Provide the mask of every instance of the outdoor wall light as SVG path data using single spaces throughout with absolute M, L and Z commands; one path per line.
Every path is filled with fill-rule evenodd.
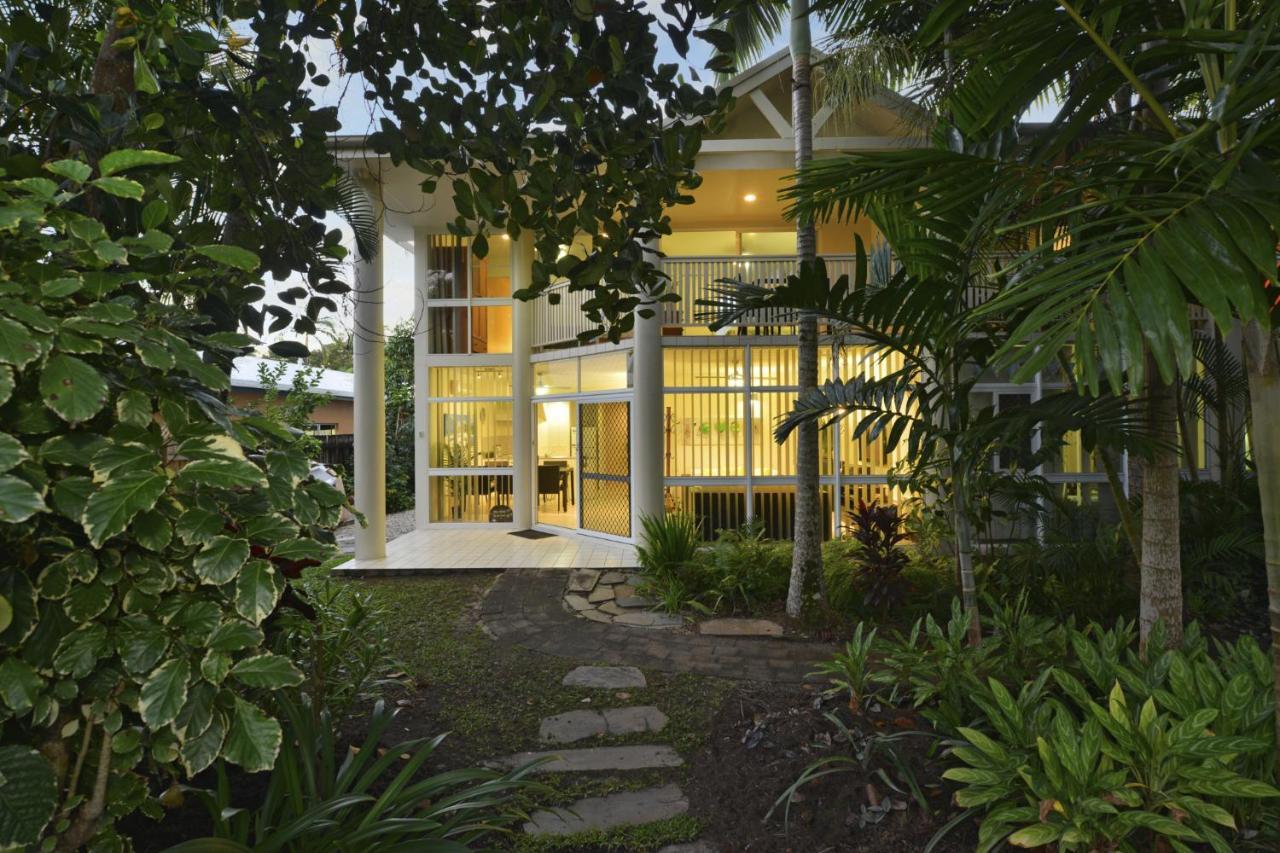
M 743 196 L 743 201 L 749 203 L 754 203 L 757 199 L 757 195 L 754 193 L 748 193 Z

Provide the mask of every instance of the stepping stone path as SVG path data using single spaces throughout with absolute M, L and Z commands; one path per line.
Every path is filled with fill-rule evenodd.
M 596 736 L 633 734 L 647 732 L 660 732 L 668 722 L 667 716 L 654 706 L 638 706 L 607 709 L 603 711 L 585 710 L 572 711 L 546 718 L 541 723 L 540 740 L 553 743 L 570 743 Z
M 632 825 L 643 825 L 677 817 L 690 809 L 688 799 L 677 784 L 668 783 L 646 788 L 581 799 L 569 805 L 534 812 L 523 826 L 524 833 L 536 836 L 562 836 L 595 830 L 605 831 Z M 543 759 L 535 773 L 609 772 L 624 773 L 628 771 L 682 766 L 684 760 L 675 749 L 665 743 L 524 752 L 487 762 L 492 768 L 513 768 Z M 655 706 L 630 706 L 614 708 L 571 710 L 542 719 L 538 738 L 547 743 L 572 743 L 594 737 L 663 732 L 668 723 L 668 716 Z M 632 666 L 578 666 L 563 677 L 562 685 L 606 691 L 647 687 L 644 673 Z M 700 841 L 692 844 L 669 845 L 660 853 L 712 853 L 713 848 Z M 627 580 L 623 573 L 605 573 L 599 580 L 616 577 L 617 584 Z M 630 693 L 620 692 L 611 697 L 616 700 L 630 699 Z M 592 590 L 578 590 L 578 595 Z
M 648 629 L 672 629 L 681 627 L 685 622 L 681 617 L 654 611 L 655 602 L 637 594 L 636 588 L 642 581 L 641 576 L 617 571 L 578 569 L 570 572 L 563 597 L 565 605 L 579 617 L 606 624 L 610 623 Z

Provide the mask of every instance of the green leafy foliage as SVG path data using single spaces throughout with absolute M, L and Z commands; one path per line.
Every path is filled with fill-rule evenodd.
M 50 169 L 65 178 L 63 188 L 52 194 L 40 183 L 0 176 L 5 249 L 0 265 L 0 314 L 13 335 L 6 355 L 12 387 L 0 410 L 7 431 L 0 440 L 0 547 L 8 557 L 0 573 L 6 618 L 0 637 L 4 679 L 0 707 L 4 740 L 0 797 L 12 803 L 0 825 L 4 843 L 34 843 L 56 811 L 56 833 L 85 832 L 81 840 L 142 801 L 141 768 L 176 775 L 206 767 L 219 756 L 253 771 L 271 767 L 282 740 L 280 725 L 260 703 L 268 692 L 299 683 L 301 675 L 288 659 L 269 654 L 258 626 L 275 609 L 284 585 L 271 548 L 286 542 L 290 557 L 328 553 L 343 500 L 306 479 L 307 462 L 269 421 L 243 417 L 216 396 L 227 377 L 206 359 L 229 359 L 243 350 L 245 338 L 209 334 L 207 320 L 179 294 L 198 292 L 202 274 L 189 249 L 140 235 L 137 217 L 107 226 L 85 214 L 89 172 L 67 160 Z M 146 194 L 133 205 L 168 191 L 171 176 L 150 171 L 173 160 L 137 151 L 106 162 L 106 168 L 137 179 Z M 60 742 L 66 761 L 56 765 L 27 747 Z M 251 524 L 271 518 L 274 536 L 251 544 Z M 152 216 L 147 231 L 174 226 L 167 217 Z M 77 831 L 78 819 L 92 804 L 99 814 Z M 94 790 L 113 790 L 109 807 Z M 96 758 L 108 746 L 112 761 Z M 119 246 L 128 259 L 103 247 Z M 157 300 L 155 291 L 180 295 Z
M 529 767 L 503 774 L 478 768 L 424 776 L 420 774 L 445 736 L 382 746 L 396 715 L 380 701 L 374 706 L 364 742 L 348 750 L 342 749 L 329 711 L 314 709 L 285 696 L 281 700 L 288 736 L 262 795 L 249 804 L 234 790 L 225 769 L 219 766 L 215 790 L 192 789 L 208 810 L 215 831 L 212 839 L 196 839 L 170 848 L 168 853 L 191 853 L 211 849 L 244 851 L 267 849 L 287 851 L 402 850 L 409 846 L 420 849 L 467 850 L 511 824 L 518 816 L 508 804 L 513 794 L 536 786 L 526 778 Z

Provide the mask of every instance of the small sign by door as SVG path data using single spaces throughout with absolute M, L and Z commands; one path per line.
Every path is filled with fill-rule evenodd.
M 499 504 L 492 507 L 489 513 L 489 523 L 513 523 L 513 512 L 510 506 Z

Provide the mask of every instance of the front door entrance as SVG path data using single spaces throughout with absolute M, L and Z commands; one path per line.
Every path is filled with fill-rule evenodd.
M 624 538 L 631 537 L 630 450 L 630 405 L 627 401 L 581 402 L 578 414 L 580 432 L 579 453 L 581 528 Z

